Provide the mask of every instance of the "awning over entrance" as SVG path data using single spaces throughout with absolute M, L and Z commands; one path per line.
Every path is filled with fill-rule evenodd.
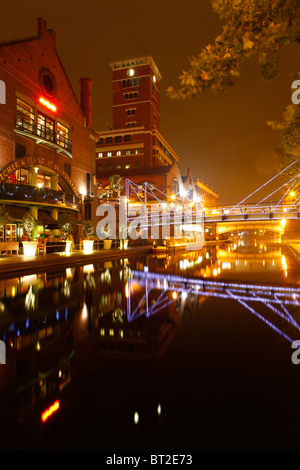
M 5 205 L 5 209 L 8 213 L 10 218 L 13 222 L 22 222 L 22 219 L 24 215 L 29 211 L 28 207 L 12 206 Z
M 49 228 L 58 228 L 57 221 L 52 217 L 48 211 L 39 209 L 38 214 L 38 222 L 40 225 L 44 225 L 48 227 Z

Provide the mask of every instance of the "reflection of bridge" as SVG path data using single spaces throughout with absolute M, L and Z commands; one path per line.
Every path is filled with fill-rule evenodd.
M 195 295 L 206 297 L 214 297 L 237 301 L 249 311 L 291 343 L 295 340 L 289 335 L 297 334 L 299 338 L 300 327 L 292 312 L 297 308 L 299 314 L 300 300 L 300 288 L 288 286 L 282 286 L 228 282 L 206 279 L 199 279 L 187 278 L 170 274 L 166 275 L 149 272 L 145 271 L 132 271 L 133 278 L 129 281 L 127 304 L 127 312 L 128 320 L 132 321 L 143 314 L 148 317 L 155 314 L 168 305 L 179 300 L 184 301 L 189 296 Z M 130 297 L 130 282 L 137 282 L 139 286 L 144 288 L 144 295 L 135 309 L 131 310 Z M 155 303 L 149 304 L 148 300 L 149 294 L 153 289 L 161 291 Z

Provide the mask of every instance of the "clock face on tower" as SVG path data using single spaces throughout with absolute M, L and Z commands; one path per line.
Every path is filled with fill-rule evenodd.
M 130 77 L 134 76 L 135 72 L 134 69 L 130 68 L 132 69 L 130 69 L 127 71 L 127 75 Z

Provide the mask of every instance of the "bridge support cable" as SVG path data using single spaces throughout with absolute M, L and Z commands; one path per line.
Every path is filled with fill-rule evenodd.
M 299 161 L 297 160 L 294 161 L 294 162 L 290 164 L 290 165 L 281 171 L 276 175 L 269 180 L 258 188 L 245 198 L 241 201 L 235 206 L 232 208 L 234 209 L 245 202 L 248 199 L 268 184 L 270 183 L 283 173 L 297 162 Z
M 257 206 L 267 199 L 268 198 L 277 192 L 292 181 L 297 179 L 298 177 L 299 179 L 300 174 L 300 173 L 298 174 L 292 178 L 286 183 L 285 183 L 280 187 L 275 190 L 260 201 L 254 206 Z M 295 184 L 295 183 L 296 182 L 292 183 Z
M 282 197 L 278 202 L 275 207 L 275 208 L 279 205 L 286 195 L 293 187 L 296 183 L 296 178 L 289 187 Z M 298 178 L 300 175 L 299 173 L 297 176 Z
M 300 195 L 298 197 L 290 207 L 290 208 L 286 210 L 286 212 L 290 212 L 291 209 L 294 205 L 297 209 L 297 204 L 299 205 Z M 298 208 L 299 210 L 299 207 Z

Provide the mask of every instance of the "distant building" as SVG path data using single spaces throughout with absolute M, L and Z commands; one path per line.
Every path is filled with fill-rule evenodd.
M 203 182 L 198 179 L 200 178 L 195 178 L 194 180 L 195 190 L 198 197 L 202 200 L 204 207 L 217 207 L 219 203 L 219 194 Z
M 67 212 L 75 215 L 78 220 L 91 218 L 96 209 L 91 210 L 91 197 L 96 188 L 94 184 L 95 166 L 95 149 L 96 137 L 91 128 L 91 79 L 81 78 L 81 104 L 77 99 L 56 50 L 56 36 L 52 30 L 47 30 L 45 21 L 40 17 L 37 22 L 38 30 L 35 36 L 0 43 L 0 81 L 5 84 L 5 103 L 0 104 L 0 204 L 4 204 L 12 222 L 0 230 L 0 241 L 16 241 L 22 236 L 22 216 L 29 210 L 38 222 L 37 235 L 55 227 L 60 213 Z M 89 197 L 88 206 L 83 202 L 85 196 Z

